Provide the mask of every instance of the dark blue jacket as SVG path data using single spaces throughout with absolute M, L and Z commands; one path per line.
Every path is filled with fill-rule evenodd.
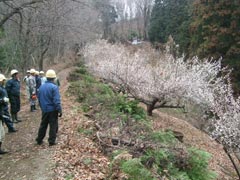
M 3 96 L 8 98 L 8 95 L 6 89 L 2 86 L 0 84 L 0 90 L 3 94 Z M 7 106 L 8 109 L 8 103 L 4 103 L 4 110 L 5 110 Z
M 38 90 L 41 85 L 41 78 L 38 76 L 35 77 L 36 81 L 36 89 Z
M 47 81 L 45 81 L 47 82 L 40 86 L 39 91 L 39 101 L 42 112 L 47 112 L 58 111 L 62 111 L 61 102 L 61 100 L 58 86 L 56 86 L 53 82 Z
M 3 89 L 0 85 L 0 119 L 3 120 L 3 116 L 2 118 L 3 113 L 3 109 L 5 105 L 3 98 L 7 96 L 5 96 L 4 87 Z
M 20 96 L 20 81 L 16 79 L 11 79 L 7 81 L 6 86 L 7 93 L 9 97 L 14 96 Z

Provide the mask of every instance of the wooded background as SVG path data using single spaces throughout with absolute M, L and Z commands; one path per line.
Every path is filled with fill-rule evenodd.
M 127 42 L 136 39 L 150 41 L 157 48 L 167 41 L 171 34 L 176 44 L 176 55 L 180 56 L 184 53 L 186 57 L 192 57 L 197 55 L 201 58 L 223 58 L 222 65 L 233 69 L 232 78 L 235 91 L 238 95 L 240 84 L 240 65 L 239 61 L 240 55 L 240 0 L 234 0 L 154 0 L 60 0 L 0 0 L 0 23 L 1 31 L 0 36 L 1 40 L 0 45 L 0 71 L 5 73 L 14 68 L 24 71 L 29 68 L 35 67 L 41 71 L 44 67 L 44 63 L 54 63 L 59 57 L 63 57 L 70 51 L 76 53 L 86 43 L 95 39 L 104 38 L 116 42 Z

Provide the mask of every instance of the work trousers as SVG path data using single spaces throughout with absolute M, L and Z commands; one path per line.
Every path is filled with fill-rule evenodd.
M 51 144 L 55 143 L 56 139 L 56 135 L 58 126 L 58 111 L 53 111 L 51 112 L 42 112 L 42 118 L 38 133 L 38 137 L 37 137 L 36 141 L 40 143 L 41 142 L 42 142 L 46 134 L 47 128 L 49 123 L 50 128 L 49 129 L 49 136 L 48 140 L 49 144 Z
M 20 110 L 20 96 L 9 96 L 10 101 L 10 105 L 11 109 L 10 107 L 11 111 L 11 114 L 17 114 Z
M 0 118 L 0 142 L 3 142 L 5 135 L 5 133 L 2 121 Z
M 14 128 L 12 120 L 11 120 L 8 108 L 7 104 L 5 107 L 4 105 L 3 116 L 3 121 L 6 125 L 8 127 L 8 131 L 12 131 L 16 128 Z

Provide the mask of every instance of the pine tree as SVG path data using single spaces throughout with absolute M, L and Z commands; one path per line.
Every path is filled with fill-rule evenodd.
M 156 0 L 152 11 L 150 23 L 149 36 L 151 42 L 157 42 L 166 43 L 169 36 L 170 35 L 172 36 L 176 43 L 180 45 L 180 52 L 186 52 L 188 48 L 190 39 L 189 33 L 188 28 L 189 30 L 190 18 L 190 10 L 189 5 L 190 7 L 191 1 L 187 0 Z
M 212 57 L 216 58 L 223 57 L 223 64 L 231 67 L 229 68 L 233 68 L 233 78 L 235 89 L 240 87 L 240 83 L 238 83 L 240 76 L 240 64 L 239 60 L 240 54 L 240 1 L 234 0 L 196 0 L 193 5 L 193 21 L 190 27 L 191 38 L 190 51 L 192 55 L 197 55 L 200 57 Z

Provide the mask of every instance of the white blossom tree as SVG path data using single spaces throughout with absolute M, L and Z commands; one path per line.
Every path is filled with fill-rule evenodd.
M 232 148 L 239 148 L 240 140 L 240 98 L 235 99 L 233 95 L 228 71 L 221 68 L 221 60 L 215 61 L 200 60 L 196 57 L 185 62 L 183 57 L 176 59 L 166 51 L 162 53 L 145 46 L 141 49 L 135 51 L 131 46 L 126 47 L 119 44 L 110 44 L 105 41 L 100 40 L 95 43 L 86 46 L 84 54 L 86 59 L 86 66 L 97 76 L 117 84 L 123 86 L 127 92 L 135 98 L 147 105 L 148 114 L 152 116 L 152 111 L 157 108 L 166 107 L 182 107 L 177 103 L 179 99 L 182 100 L 190 100 L 202 106 L 204 106 L 214 115 L 211 120 L 212 128 L 208 130 L 212 136 L 220 141 L 225 147 Z
M 176 99 L 189 99 L 193 100 L 197 103 L 212 104 L 213 98 L 211 91 L 216 84 L 221 82 L 217 76 L 217 75 L 221 69 L 220 61 L 212 62 L 205 61 L 203 62 L 196 58 L 186 62 L 183 57 L 176 59 L 168 53 L 157 52 L 150 48 L 140 49 L 133 53 L 122 45 L 113 45 L 109 44 L 105 41 L 98 41 L 97 43 L 87 46 L 85 53 L 88 67 L 97 75 L 105 79 L 124 86 L 133 97 L 148 105 L 148 114 L 151 115 L 153 110 L 160 107 L 178 107 L 173 105 L 169 106 L 169 103 L 176 101 Z

